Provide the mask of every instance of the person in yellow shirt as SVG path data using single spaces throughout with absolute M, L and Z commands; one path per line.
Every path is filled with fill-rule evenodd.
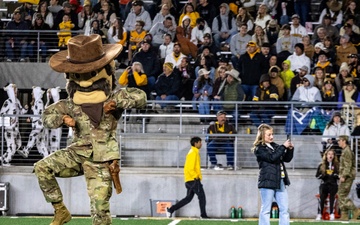
M 145 37 L 147 32 L 143 28 L 145 24 L 144 21 L 140 20 L 137 20 L 135 26 L 135 30 L 130 31 L 129 43 L 128 52 L 128 57 L 129 63 L 132 59 L 133 55 L 137 50 L 140 46 L 140 42 L 142 42 L 143 41 Z
M 133 62 L 132 66 L 127 67 L 121 75 L 118 81 L 121 86 L 126 87 L 124 86 L 131 87 L 135 87 L 140 89 L 146 92 L 147 96 L 149 97 L 148 83 L 147 76 L 144 72 L 142 64 L 139 62 Z
M 171 208 L 167 207 L 166 213 L 168 218 L 172 217 L 172 213 L 177 210 L 189 203 L 190 203 L 193 198 L 195 193 L 198 196 L 201 214 L 201 218 L 208 218 L 206 211 L 206 198 L 203 186 L 201 183 L 202 177 L 200 165 L 201 165 L 200 155 L 199 152 L 202 146 L 202 141 L 200 137 L 192 137 L 190 141 L 191 147 L 186 157 L 184 168 L 184 174 L 185 186 L 187 189 L 187 196 L 181 200 L 176 204 L 170 207 Z
M 200 16 L 198 12 L 197 11 L 196 12 L 192 3 L 189 2 L 185 4 L 182 10 L 179 20 L 179 22 L 178 26 L 182 26 L 182 21 L 183 17 L 187 15 L 190 19 L 190 24 L 191 28 L 194 28 L 196 25 L 196 21 Z
M 59 40 L 58 45 L 61 49 L 66 49 L 67 47 L 68 42 L 71 37 L 71 29 L 74 28 L 75 25 L 71 22 L 70 18 L 68 15 L 64 15 L 63 18 L 63 23 L 62 21 L 59 25 L 59 29 L 60 31 L 58 33 Z

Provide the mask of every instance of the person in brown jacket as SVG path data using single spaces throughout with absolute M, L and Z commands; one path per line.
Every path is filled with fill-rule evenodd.
M 345 34 L 341 36 L 340 40 L 340 44 L 341 45 L 337 46 L 336 51 L 337 59 L 336 64 L 340 67 L 342 62 L 346 62 L 348 61 L 347 56 L 350 54 L 357 54 L 357 50 L 355 46 L 349 41 L 350 39 L 349 35 Z
M 277 66 L 273 66 L 269 69 L 268 73 L 270 77 L 271 84 L 276 86 L 278 90 L 278 100 L 283 100 L 283 96 L 285 91 L 284 82 L 280 76 L 281 69 Z
M 185 15 L 182 19 L 182 23 L 176 29 L 176 37 L 177 41 L 181 44 L 182 48 L 182 53 L 186 55 L 187 57 L 190 53 L 193 58 L 196 58 L 198 49 L 197 46 L 190 41 L 192 28 L 190 24 L 191 20 L 189 16 Z

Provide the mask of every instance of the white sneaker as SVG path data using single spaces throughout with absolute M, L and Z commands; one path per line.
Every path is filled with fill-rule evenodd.
M 316 220 L 319 221 L 322 219 L 322 215 L 321 214 L 317 214 Z M 332 215 L 333 215 L 333 214 L 332 213 Z
M 334 214 L 330 214 L 330 221 L 333 221 L 335 218 Z
M 12 60 L 8 58 L 6 61 L 7 62 L 12 62 Z
M 25 62 L 26 61 L 23 57 L 22 59 L 21 57 L 20 62 Z
M 218 164 L 214 166 L 214 170 L 224 170 L 224 169 L 221 164 Z
M 166 210 L 166 214 L 167 218 L 171 218 L 172 217 L 172 213 L 171 213 L 169 208 L 167 206 Z

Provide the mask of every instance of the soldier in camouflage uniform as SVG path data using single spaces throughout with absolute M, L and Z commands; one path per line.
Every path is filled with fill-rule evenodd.
M 340 163 L 339 176 L 340 182 L 338 190 L 339 205 L 341 212 L 341 218 L 338 220 L 344 221 L 348 221 L 349 219 L 348 211 L 351 210 L 353 211 L 353 219 L 357 219 L 358 216 L 360 216 L 360 210 L 355 206 L 353 202 L 348 196 L 350 192 L 352 185 L 356 175 L 355 166 L 355 157 L 353 152 L 350 148 L 349 143 L 349 137 L 345 135 L 340 135 L 338 143 L 342 150 L 340 159 Z
M 55 177 L 71 177 L 85 174 L 88 194 L 90 198 L 92 222 L 93 225 L 107 225 L 112 224 L 109 200 L 112 194 L 112 180 L 118 193 L 122 191 L 119 188 L 120 182 L 115 182 L 118 177 L 119 168 L 117 163 L 120 158 L 116 134 L 117 123 L 123 109 L 134 108 L 142 108 L 146 103 L 146 95 L 143 91 L 133 88 L 122 89 L 116 92 L 112 91 L 115 85 L 114 80 L 114 59 L 121 52 L 122 46 L 117 44 L 103 46 L 99 35 L 84 36 L 78 35 L 69 40 L 68 50 L 57 53 L 50 60 L 50 65 L 55 71 L 66 73 L 68 98 L 59 101 L 47 107 L 43 114 L 44 126 L 51 129 L 57 128 L 65 124 L 73 130 L 73 142 L 64 149 L 55 152 L 35 164 L 34 170 L 39 182 L 40 187 L 45 197 L 46 201 L 51 202 L 55 210 L 54 219 L 50 225 L 61 225 L 71 220 L 71 214 L 63 203 L 63 196 Z

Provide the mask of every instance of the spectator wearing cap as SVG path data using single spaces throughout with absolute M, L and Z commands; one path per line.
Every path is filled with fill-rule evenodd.
M 239 73 L 236 69 L 232 69 L 228 71 L 225 71 L 226 77 L 226 82 L 224 88 L 218 93 L 221 97 L 220 100 L 223 101 L 244 101 L 245 99 L 245 94 L 241 84 L 242 83 L 240 78 L 239 77 Z M 227 103 L 223 104 L 222 109 L 226 111 L 235 117 L 236 115 L 235 109 L 235 105 L 233 104 L 225 104 Z
M 245 53 L 246 53 L 247 43 L 251 41 L 252 37 L 247 33 L 247 24 L 241 24 L 239 28 L 239 32 L 233 36 L 232 37 L 230 43 L 230 50 L 232 54 L 231 61 L 234 68 L 238 68 L 238 59 L 239 61 L 241 55 Z
M 290 25 L 286 24 L 284 25 L 283 25 L 281 29 L 283 33 L 283 35 L 278 37 L 276 44 L 276 50 L 278 57 L 281 62 L 286 59 L 294 52 L 294 48 L 296 43 L 296 39 L 290 35 Z
M 315 27 L 313 37 L 313 44 L 315 44 L 320 41 L 326 36 L 327 36 L 331 37 L 334 43 L 338 43 L 339 35 L 339 29 L 331 24 L 331 18 L 329 14 L 326 14 L 323 18 L 322 22 L 317 26 Z M 317 30 L 321 28 L 322 28 L 326 31 L 322 31 L 320 34 Z
M 349 54 L 348 57 L 349 72 L 351 75 L 351 76 L 356 78 L 360 77 L 360 71 L 359 58 L 358 54 Z
M 184 15 L 189 17 L 191 22 L 190 23 L 191 28 L 194 28 L 196 26 L 196 22 L 198 18 L 200 18 L 199 12 L 195 11 L 194 5 L 190 2 L 189 2 L 185 4 L 181 11 L 181 16 L 180 14 L 179 22 L 178 26 L 180 26 L 183 20 Z
M 307 36 L 308 34 L 305 27 L 301 24 L 300 23 L 300 18 L 298 14 L 293 14 L 291 18 L 292 18 L 292 23 L 290 27 L 291 27 L 290 35 L 296 38 L 296 42 L 298 43 L 302 42 L 302 37 Z
M 345 25 L 340 28 L 339 35 L 341 35 L 345 34 L 345 28 L 347 27 L 351 27 L 352 32 L 359 34 L 360 34 L 360 30 L 358 26 L 355 23 L 355 17 L 352 15 L 347 16 L 349 17 L 345 17 L 346 19 L 344 24 Z
M 158 49 L 161 44 L 163 43 L 164 37 L 165 34 L 169 34 L 171 38 L 171 40 L 174 40 L 176 27 L 173 27 L 172 17 L 166 17 L 164 21 L 160 22 L 157 23 L 152 26 L 149 32 L 153 37 L 152 42 L 153 47 L 157 49 Z
M 254 34 L 252 36 L 252 41 L 256 42 L 258 46 L 262 46 L 264 43 L 268 43 L 269 41 L 267 36 L 265 32 L 260 26 L 256 25 L 255 27 Z
M 258 103 L 265 102 L 270 102 L 268 101 L 274 102 L 278 101 L 279 97 L 277 88 L 275 85 L 271 84 L 270 77 L 268 74 L 263 74 L 260 79 L 259 84 L 257 88 L 256 93 L 253 98 L 253 101 Z M 271 105 L 267 105 L 255 104 L 257 105 L 253 105 L 252 111 L 250 113 L 250 118 L 253 124 L 257 127 L 259 127 L 261 123 L 269 124 L 271 121 L 272 116 L 275 114 L 273 109 Z
M 68 15 L 70 20 L 74 25 L 74 28 L 71 30 L 77 30 L 79 29 L 78 24 L 78 17 L 76 13 L 72 9 L 72 8 L 71 4 L 67 1 L 66 1 L 64 2 L 63 3 L 63 9 L 59 11 L 54 20 L 54 24 L 53 29 L 60 29 L 59 26 L 60 23 L 63 22 L 63 17 L 64 15 Z
M 321 42 L 319 42 L 315 44 L 314 47 L 314 53 L 311 64 L 313 68 L 315 66 L 318 61 L 318 57 L 320 52 L 323 51 L 324 51 L 327 49 L 323 46 L 325 45 Z
M 276 54 L 276 42 L 279 36 L 280 28 L 276 20 L 272 19 L 272 21 L 271 19 L 265 29 L 269 42 L 272 48 L 271 50 L 272 54 Z
M 270 78 L 270 83 L 276 87 L 278 91 L 278 96 L 279 94 L 278 100 L 283 100 L 284 95 L 285 91 L 285 86 L 284 82 L 280 76 L 281 70 L 278 66 L 273 66 L 269 68 L 268 74 Z
M 85 0 L 83 5 L 83 9 L 82 11 L 78 13 L 78 25 L 81 30 L 83 30 L 83 31 L 85 35 L 89 35 L 90 33 L 91 25 L 91 21 L 95 19 L 95 14 L 92 9 L 91 1 L 89 0 Z
M 252 101 L 252 99 L 255 94 L 257 86 L 258 86 L 261 75 L 268 72 L 268 65 L 263 55 L 259 51 L 259 49 L 255 42 L 251 41 L 247 45 L 247 49 L 246 53 L 242 54 L 239 59 L 237 64 L 238 68 L 234 68 L 240 72 L 240 77 L 242 81 L 242 86 L 244 91 L 246 95 L 246 101 Z
M 150 92 L 154 90 L 154 85 L 156 80 L 158 76 L 161 72 L 161 66 L 156 50 L 155 52 L 151 46 L 151 41 L 147 39 L 146 39 L 141 43 L 140 47 L 141 46 L 140 50 L 136 53 L 134 55 L 132 59 L 131 64 L 134 62 L 140 62 L 143 66 L 144 72 L 147 76 L 148 80 L 148 84 L 149 90 Z
M 202 51 L 196 58 L 194 65 L 196 67 L 200 65 L 201 58 L 204 56 L 209 56 L 210 58 L 210 65 L 208 66 L 216 68 L 218 67 L 218 63 L 216 55 L 212 54 L 209 47 L 208 46 L 204 46 L 202 49 Z M 211 78 L 215 79 L 214 77 Z
M 20 61 L 25 61 L 25 57 L 27 57 L 27 51 L 28 39 L 29 33 L 25 31 L 30 29 L 29 28 L 28 23 L 22 20 L 21 18 L 21 14 L 19 10 L 15 10 L 13 14 L 13 17 L 11 21 L 7 23 L 5 30 L 17 30 L 20 32 L 16 32 L 6 33 L 5 42 L 5 54 L 7 58 L 7 62 L 12 62 L 15 58 L 15 53 L 20 50 Z
M 219 60 L 218 64 L 218 68 L 216 69 L 215 76 L 215 80 L 218 76 L 218 73 L 217 72 L 219 67 L 222 66 L 226 68 L 226 70 L 230 70 L 233 69 L 232 63 L 231 65 L 229 62 L 229 58 L 225 56 L 221 56 L 221 58 Z
M 140 0 L 136 0 L 132 2 L 132 7 L 130 13 L 128 14 L 124 24 L 125 29 L 128 30 L 134 30 L 135 28 L 136 21 L 141 20 L 144 22 L 144 30 L 148 31 L 151 29 L 152 21 L 150 15 L 145 9 L 143 6 L 144 4 L 144 2 Z
M 191 35 L 191 39 L 190 41 L 199 47 L 201 46 L 204 40 L 203 39 L 204 35 L 207 33 L 211 34 L 211 28 L 209 27 L 204 19 L 200 17 L 196 21 L 196 25 L 192 30 Z
M 318 55 L 318 60 L 314 67 L 315 68 L 320 68 L 327 74 L 331 74 L 336 72 L 336 70 L 332 64 L 328 59 L 329 58 L 329 54 L 325 51 L 320 51 Z M 315 69 L 314 69 L 313 74 L 315 71 Z
M 210 115 L 210 103 L 206 102 L 212 100 L 213 90 L 213 81 L 210 76 L 210 71 L 204 68 L 203 68 L 198 71 L 198 77 L 196 78 L 194 82 L 192 91 L 194 96 L 192 100 L 198 102 L 198 104 L 194 103 L 193 104 L 193 110 L 198 110 L 199 114 L 202 115 Z M 207 122 L 207 118 L 200 118 L 201 122 Z
M 270 57 L 272 56 L 271 51 L 271 47 L 270 43 L 266 42 L 262 44 L 260 50 L 262 55 L 264 56 L 266 61 L 269 61 Z
M 32 25 L 36 24 L 35 23 L 36 18 L 37 14 L 41 14 L 44 21 L 44 22 L 48 24 L 50 28 L 52 28 L 54 23 L 54 21 L 53 14 L 49 11 L 48 6 L 48 5 L 47 1 L 43 1 L 45 0 L 41 1 L 37 7 L 36 12 L 35 11 L 32 20 Z
M 339 92 L 341 91 L 345 83 L 345 79 L 349 77 L 352 77 L 350 73 L 350 69 L 347 63 L 345 62 L 343 62 L 340 67 L 339 72 L 340 73 L 336 76 L 335 81 L 336 90 Z
M 303 85 L 303 80 L 305 76 L 305 75 L 309 74 L 309 68 L 306 66 L 301 66 L 303 67 L 299 68 L 299 71 L 297 75 L 291 79 L 290 89 L 291 93 L 291 96 L 293 96 L 296 90 L 299 86 Z
M 189 16 L 185 15 L 182 20 L 181 24 L 176 28 L 176 38 L 182 47 L 182 51 L 185 55 L 190 56 L 192 57 L 190 58 L 194 58 L 197 56 L 197 52 L 198 48 L 195 44 L 190 41 L 191 39 L 191 34 L 192 28 L 190 24 L 191 22 L 191 20 Z M 205 36 L 204 38 L 204 43 L 205 41 Z
M 222 165 L 218 164 L 216 157 L 216 152 L 220 149 L 225 150 L 227 162 L 228 170 L 234 170 L 234 143 L 235 137 L 231 136 L 215 136 L 215 134 L 228 134 L 232 135 L 237 133 L 234 126 L 226 121 L 227 112 L 222 110 L 217 112 L 216 117 L 218 121 L 211 123 L 206 132 L 212 136 L 208 136 L 207 148 L 207 152 L 211 163 L 210 168 L 216 170 L 223 170 Z
M 350 54 L 356 54 L 358 53 L 356 47 L 350 42 L 350 38 L 349 35 L 345 34 L 340 38 L 340 44 L 336 49 L 336 53 L 337 59 L 336 63 L 339 67 L 340 66 L 342 62 L 347 62 L 347 56 Z
M 265 4 L 261 4 L 258 9 L 257 15 L 254 23 L 259 26 L 265 29 L 266 27 L 267 22 L 271 20 L 272 19 L 270 15 L 268 14 L 268 10 Z
M 217 13 L 217 11 L 213 4 L 213 2 L 209 2 L 208 0 L 199 0 L 199 2 L 196 8 L 196 10 L 199 14 L 201 18 L 203 18 L 208 26 L 211 26 L 214 18 L 216 17 Z
M 343 106 L 342 102 L 343 103 L 359 103 L 360 101 L 360 93 L 355 85 L 354 80 L 352 77 L 347 77 L 349 78 L 345 78 L 344 87 L 340 90 L 339 95 L 338 103 L 339 101 L 338 108 L 342 108 Z M 359 109 L 355 109 L 355 113 L 353 114 L 358 115 L 359 113 Z
M 360 42 L 360 35 L 357 33 L 353 31 L 352 26 L 351 24 L 347 23 L 346 24 L 345 23 L 343 27 L 344 29 L 344 34 L 345 34 L 349 35 L 350 39 L 350 42 L 356 44 Z
M 181 52 L 181 45 L 177 42 L 175 42 L 173 46 L 173 52 L 169 54 L 165 57 L 165 62 L 169 62 L 173 64 L 174 68 L 175 67 L 181 64 L 181 59 L 187 56 Z
M 214 18 L 213 22 L 212 23 L 212 31 L 215 45 L 219 48 L 221 47 L 221 43 L 224 42 L 229 45 L 230 43 L 231 37 L 237 33 L 237 29 L 236 22 L 235 18 L 233 14 L 229 9 L 229 5 L 225 3 L 222 3 L 219 8 L 220 8 L 220 14 Z
M 163 72 L 158 78 L 155 84 L 156 99 L 159 103 L 155 105 L 158 110 L 158 112 L 162 112 L 162 110 L 172 104 L 170 103 L 164 103 L 160 101 L 175 101 L 179 100 L 178 96 L 176 95 L 178 94 L 181 83 L 181 81 L 177 75 L 173 72 L 174 68 L 173 64 L 170 62 L 165 62 L 163 65 Z M 160 106 L 162 108 L 159 108 L 159 104 Z
M 322 100 L 321 94 L 319 89 L 315 87 L 314 86 L 314 78 L 313 76 L 308 74 L 309 75 L 305 75 L 303 79 L 303 85 L 299 86 L 296 90 L 292 98 L 292 101 L 307 102 L 321 102 Z
M 24 0 L 26 1 L 21 1 L 24 3 L 20 6 L 18 7 L 13 11 L 19 11 L 21 15 L 21 20 L 26 22 L 29 28 L 31 27 L 33 18 L 35 11 L 34 12 L 32 1 L 28 0 Z
M 203 41 L 202 45 L 199 46 L 197 53 L 197 55 L 201 54 L 203 52 L 203 48 L 209 48 L 211 53 L 216 56 L 218 56 L 220 54 L 220 50 L 214 43 L 212 39 L 212 38 L 211 34 L 207 33 L 205 35 L 204 33 Z
M 321 23 L 326 14 L 327 15 L 330 17 L 331 22 L 333 26 L 341 26 L 343 18 L 343 14 L 341 9 L 342 7 L 342 3 L 337 0 L 330 0 L 326 2 L 327 7 L 324 9 L 322 11 L 319 17 L 319 23 Z
M 310 37 L 307 35 L 302 37 L 302 42 L 304 45 L 304 52 L 307 57 L 312 60 L 314 53 L 314 46 L 312 45 Z
M 287 58 L 291 63 L 291 70 L 293 71 L 297 71 L 298 73 L 297 69 L 302 67 L 303 66 L 308 66 L 306 67 L 310 68 L 311 64 L 310 58 L 307 57 L 304 52 L 304 44 L 302 43 L 296 43 L 294 49 L 294 53 Z

